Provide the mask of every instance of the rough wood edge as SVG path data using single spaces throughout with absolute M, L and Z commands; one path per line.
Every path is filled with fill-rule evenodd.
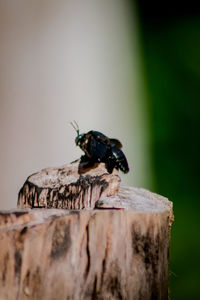
M 77 209 L 94 208 L 97 200 L 102 196 L 110 196 L 118 193 L 121 179 L 116 171 L 110 174 L 107 171 L 104 164 L 99 164 L 85 173 L 80 175 L 79 172 L 79 165 L 80 161 L 76 161 L 76 162 L 56 168 L 47 168 L 40 171 L 29 176 L 20 190 L 18 197 L 18 208 L 54 208 Z

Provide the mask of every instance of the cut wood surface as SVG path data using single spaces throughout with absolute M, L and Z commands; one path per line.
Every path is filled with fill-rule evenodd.
M 0 212 L 0 300 L 20 299 L 18 300 L 33 299 L 37 300 L 96 299 L 145 299 L 168 299 L 168 273 L 170 230 L 173 218 L 172 203 L 163 197 L 143 189 L 121 186 L 118 195 L 113 188 L 114 195 L 108 191 L 100 193 L 101 197 L 94 196 L 93 209 L 72 210 L 66 209 L 43 209 L 39 208 L 29 209 L 20 209 Z M 91 172 L 100 172 L 98 176 L 106 178 L 118 178 L 117 174 L 108 174 L 99 170 L 100 166 Z M 23 197 L 24 186 L 19 194 L 19 204 L 26 207 L 29 200 Z M 64 186 L 63 181 L 55 187 L 59 191 L 60 186 Z M 88 192 L 83 198 L 92 197 Z M 90 194 L 93 192 L 93 186 L 91 186 Z M 71 182 L 78 182 L 74 178 Z M 109 179 L 106 186 L 109 187 Z M 41 184 L 37 184 L 41 189 Z M 45 188 L 50 188 L 48 184 Z M 73 199 L 78 199 L 79 195 Z

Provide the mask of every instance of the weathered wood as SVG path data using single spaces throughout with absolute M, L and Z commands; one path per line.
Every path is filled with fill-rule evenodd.
M 104 300 L 117 299 L 145 299 L 168 299 L 168 270 L 170 229 L 173 217 L 172 210 L 172 203 L 165 198 L 142 189 L 126 187 L 121 187 L 118 195 L 109 197 L 103 196 L 96 204 L 97 209 L 91 210 L 36 209 L 18 210 L 0 213 L 0 300 L 10 300 L 17 299 L 24 300 L 31 299 L 35 300 L 42 299 L 55 300 L 77 299 L 100 299 Z
M 111 174 L 108 173 L 103 163 L 97 165 L 86 172 L 83 172 L 83 168 L 81 168 L 80 161 L 76 161 L 76 162 L 56 168 L 47 168 L 28 177 L 20 191 L 18 197 L 18 208 L 58 208 L 75 209 L 94 208 L 96 201 L 100 199 L 101 196 L 107 196 L 117 194 L 120 186 L 120 179 L 116 170 Z

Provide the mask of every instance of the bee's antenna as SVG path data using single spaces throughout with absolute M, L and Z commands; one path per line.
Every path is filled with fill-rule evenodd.
M 77 133 L 78 136 L 79 134 L 79 127 L 76 121 L 74 120 L 75 121 L 71 122 L 70 123 Z M 73 122 L 74 122 L 74 123 L 73 124 Z
M 79 131 L 79 127 L 76 121 L 74 119 L 74 124 L 75 124 L 78 131 Z

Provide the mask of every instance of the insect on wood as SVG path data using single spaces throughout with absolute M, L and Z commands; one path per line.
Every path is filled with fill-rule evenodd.
M 114 168 L 121 171 L 125 173 L 129 173 L 129 168 L 127 160 L 122 150 L 121 151 L 122 146 L 121 142 L 117 139 L 109 138 L 102 133 L 97 131 L 92 130 L 86 133 L 80 133 L 78 124 L 74 120 L 74 123 L 71 122 L 72 127 L 76 130 L 77 134 L 75 141 L 76 145 L 80 147 L 85 154 L 81 157 L 81 163 L 83 163 L 86 168 L 92 167 L 95 163 L 99 163 L 101 162 L 105 163 L 106 168 L 109 173 L 112 173 Z

